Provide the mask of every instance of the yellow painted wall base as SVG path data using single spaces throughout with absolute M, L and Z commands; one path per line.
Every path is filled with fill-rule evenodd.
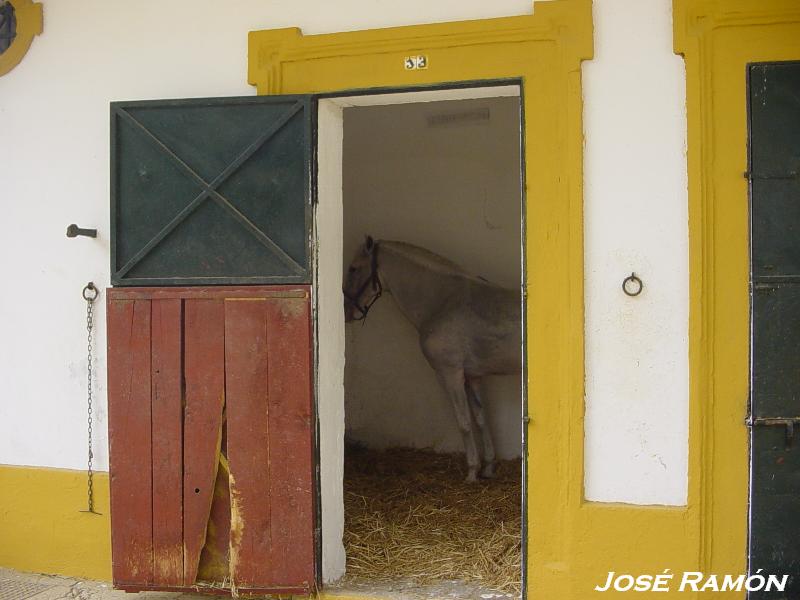
M 111 580 L 111 559 L 108 473 L 97 473 L 94 478 L 95 506 L 101 516 L 79 512 L 87 507 L 86 473 L 79 471 L 25 467 L 0 466 L 0 566 L 24 571 L 39 572 L 106 581 Z

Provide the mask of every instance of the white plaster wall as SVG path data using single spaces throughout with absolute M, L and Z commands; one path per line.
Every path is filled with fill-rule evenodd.
M 113 100 L 254 94 L 246 82 L 248 30 L 298 26 L 308 34 L 422 23 L 531 13 L 531 0 L 499 0 L 489 3 L 472 0 L 409 0 L 402 2 L 355 0 L 324 2 L 317 0 L 239 0 L 223 3 L 206 0 L 185 0 L 125 2 L 121 0 L 44 0 L 44 29 L 19 67 L 0 79 L 0 170 L 3 234 L 0 238 L 0 264 L 3 276 L 0 310 L 0 372 L 5 386 L 0 408 L 0 463 L 80 468 L 85 465 L 85 327 L 81 289 L 89 279 L 104 288 L 109 282 L 108 226 L 109 184 L 108 103 Z M 107 469 L 104 328 L 103 296 L 98 306 L 95 453 L 95 467 Z M 99 228 L 99 239 L 66 239 L 65 228 L 70 223 Z
M 19 67 L 0 79 L 0 174 L 4 229 L 0 241 L 3 282 L 0 298 L 0 367 L 5 393 L 0 405 L 0 463 L 81 468 L 85 461 L 85 327 L 80 289 L 90 279 L 102 287 L 108 284 L 108 104 L 111 100 L 253 94 L 246 82 L 246 35 L 248 30 L 292 26 L 314 33 L 531 13 L 531 0 L 458 0 L 393 2 L 294 0 L 238 0 L 224 4 L 207 0 L 145 0 L 135 3 L 112 0 L 44 1 L 45 29 Z M 681 60 L 671 54 L 669 0 L 595 0 L 596 60 L 585 65 L 587 320 L 587 497 L 595 500 L 679 504 L 686 501 L 687 395 L 686 341 L 687 283 L 683 89 L 684 81 Z M 101 299 L 97 312 L 96 467 L 107 468 L 104 312 Z M 637 301 L 620 296 L 619 283 L 632 268 L 643 276 L 647 290 Z M 100 228 L 99 240 L 68 240 L 63 233 L 70 222 Z
M 586 385 L 585 496 L 590 500 L 651 504 L 684 505 L 687 499 L 688 421 L 688 256 L 685 91 L 685 73 L 682 59 L 672 53 L 671 0 L 594 0 L 595 60 L 584 64 L 585 165 Z M 641 296 L 629 299 L 621 290 L 622 280 L 633 271 L 645 282 Z
M 510 288 L 520 289 L 520 206 L 519 101 L 518 97 L 351 108 L 345 109 L 344 146 L 344 268 L 367 233 L 378 239 L 401 240 L 425 247 L 457 262 L 469 271 Z M 389 293 L 374 305 L 364 326 L 357 322 L 346 325 L 347 349 L 345 380 L 347 439 L 377 448 L 406 447 L 432 448 L 444 452 L 463 452 L 463 444 L 449 402 L 419 348 L 417 331 L 401 314 Z M 484 399 L 500 458 L 509 458 L 521 455 L 521 393 L 519 376 L 485 378 Z M 488 108 L 490 120 L 428 127 L 427 117 L 461 113 Z

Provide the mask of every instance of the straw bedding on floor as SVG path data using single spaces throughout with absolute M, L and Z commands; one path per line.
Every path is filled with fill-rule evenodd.
M 346 520 L 344 540 L 347 554 L 347 578 L 380 582 L 402 579 L 428 584 L 441 580 L 459 580 L 478 583 L 488 588 L 518 595 L 520 591 L 521 531 L 521 484 L 520 461 L 500 461 L 495 479 L 466 484 L 464 456 L 440 454 L 425 450 L 401 449 L 378 451 L 349 446 L 345 460 L 344 496 Z

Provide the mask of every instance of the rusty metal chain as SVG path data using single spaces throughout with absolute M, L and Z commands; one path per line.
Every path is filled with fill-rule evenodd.
M 93 283 L 89 282 L 84 288 L 82 294 L 87 304 L 86 322 L 87 334 L 87 408 L 88 442 L 87 489 L 87 510 L 81 511 L 99 515 L 94 509 L 93 484 L 93 387 L 93 328 L 94 322 L 93 303 L 100 293 Z

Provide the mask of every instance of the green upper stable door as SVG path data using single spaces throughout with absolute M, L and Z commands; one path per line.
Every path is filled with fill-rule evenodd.
M 124 102 L 111 104 L 111 283 L 116 286 L 301 283 L 310 283 L 312 132 L 312 109 L 309 95 Z

